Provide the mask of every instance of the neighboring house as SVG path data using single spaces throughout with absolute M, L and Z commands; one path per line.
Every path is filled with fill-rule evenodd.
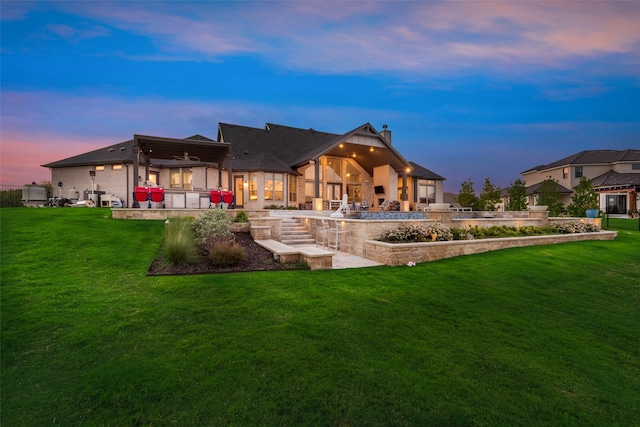
M 595 191 L 600 194 L 600 209 L 615 213 L 626 213 L 630 210 L 637 209 L 640 202 L 640 150 L 628 149 L 630 150 L 586 150 L 548 164 L 534 167 L 521 173 L 527 187 L 527 193 L 531 195 L 530 204 L 536 197 L 536 190 L 540 183 L 549 178 L 557 181 L 561 196 L 561 200 L 565 207 L 570 203 L 574 188 L 579 184 L 580 178 L 584 176 L 590 180 Z
M 271 124 L 258 128 L 219 123 L 217 141 L 197 135 L 182 140 L 137 135 L 131 140 L 44 165 L 52 170 L 52 186 L 60 185 L 59 190 L 62 197 L 79 190 L 81 199 L 86 199 L 92 187 L 100 194 L 112 195 L 121 199 L 124 206 L 134 206 L 133 189 L 137 186 L 162 186 L 165 190 L 165 204 L 167 208 L 208 208 L 209 189 L 231 189 L 234 193 L 236 208 L 261 209 L 267 206 L 293 206 L 306 209 L 329 209 L 334 202 L 347 193 L 349 202 L 360 203 L 366 199 L 373 208 L 384 200 L 402 202 L 402 208 L 408 210 L 410 204 L 442 202 L 444 178 L 417 164 L 406 160 L 391 144 L 391 132 L 384 126 L 380 133 L 368 123 L 341 135 Z M 94 182 L 89 174 L 95 170 Z

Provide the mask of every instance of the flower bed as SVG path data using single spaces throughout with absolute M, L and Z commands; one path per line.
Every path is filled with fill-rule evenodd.
M 561 224 L 551 227 L 514 227 L 500 226 L 484 228 L 472 227 L 465 229 L 450 228 L 438 223 L 428 226 L 407 224 L 385 232 L 381 240 L 369 240 L 365 242 L 366 258 L 389 265 L 407 265 L 423 262 L 508 248 L 537 245 L 543 245 L 585 240 L 612 240 L 617 236 L 617 232 L 604 231 L 592 224 L 575 221 Z
M 518 237 L 597 232 L 601 231 L 600 227 L 593 224 L 574 221 L 547 227 L 529 226 L 516 227 L 510 226 L 500 226 L 484 227 L 472 226 L 465 228 L 451 228 L 438 222 L 426 226 L 411 224 L 404 224 L 394 229 L 386 230 L 380 240 L 384 242 L 395 243 L 434 242 L 440 241 L 469 240 L 492 238 Z

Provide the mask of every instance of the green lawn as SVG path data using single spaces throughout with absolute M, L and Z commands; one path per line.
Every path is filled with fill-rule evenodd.
M 64 208 L 34 209 L 1 209 L 1 422 L 2 426 L 77 425 L 166 425 L 189 426 L 220 425 L 358 426 L 475 425 L 640 425 L 640 231 L 622 230 L 615 241 L 592 241 L 512 249 L 407 266 L 327 271 L 286 271 L 176 277 L 146 277 L 145 272 L 158 249 L 164 225 L 162 221 L 116 221 L 107 209 Z

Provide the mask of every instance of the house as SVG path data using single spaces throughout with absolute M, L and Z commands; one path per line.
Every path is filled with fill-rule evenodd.
M 536 196 L 536 189 L 545 179 L 552 179 L 556 181 L 561 196 L 561 200 L 565 207 L 570 203 L 574 188 L 578 185 L 581 177 L 589 178 L 594 189 L 600 196 L 600 209 L 612 213 L 620 213 L 625 214 L 631 210 L 637 209 L 640 202 L 640 150 L 630 149 L 626 150 L 586 150 L 545 165 L 536 166 L 521 173 L 527 187 L 527 193 L 531 195 L 530 204 Z
M 367 201 L 372 208 L 387 200 L 407 211 L 415 203 L 434 203 L 443 201 L 443 177 L 413 162 L 408 162 L 391 144 L 391 131 L 385 126 L 380 133 L 369 122 L 341 135 L 268 123 L 262 129 L 219 122 L 217 141 L 198 135 L 180 139 L 135 135 L 133 139 L 72 157 L 43 165 L 51 170 L 53 186 L 59 185 L 59 193 L 63 198 L 78 191 L 80 200 L 89 198 L 92 192 L 107 200 L 117 196 L 126 207 L 137 207 L 133 188 L 140 186 L 162 186 L 165 191 L 163 205 L 168 208 L 209 208 L 209 190 L 221 188 L 233 191 L 235 208 L 262 209 L 267 206 L 292 207 L 307 209 L 329 209 L 346 194 L 350 203 L 358 204 Z M 147 203 L 139 203 L 145 209 Z

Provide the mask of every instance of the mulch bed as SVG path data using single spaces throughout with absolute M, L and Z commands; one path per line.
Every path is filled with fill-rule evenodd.
M 243 246 L 246 252 L 246 259 L 238 265 L 233 267 L 221 267 L 217 266 L 203 253 L 198 255 L 198 259 L 195 263 L 182 265 L 170 265 L 164 262 L 160 253 L 153 261 L 148 271 L 147 275 L 153 276 L 160 275 L 184 275 L 207 274 L 258 271 L 279 270 L 292 270 L 309 269 L 303 265 L 293 264 L 282 264 L 275 261 L 272 253 L 255 242 L 249 233 L 245 233 L 239 232 L 234 234 L 236 242 Z

